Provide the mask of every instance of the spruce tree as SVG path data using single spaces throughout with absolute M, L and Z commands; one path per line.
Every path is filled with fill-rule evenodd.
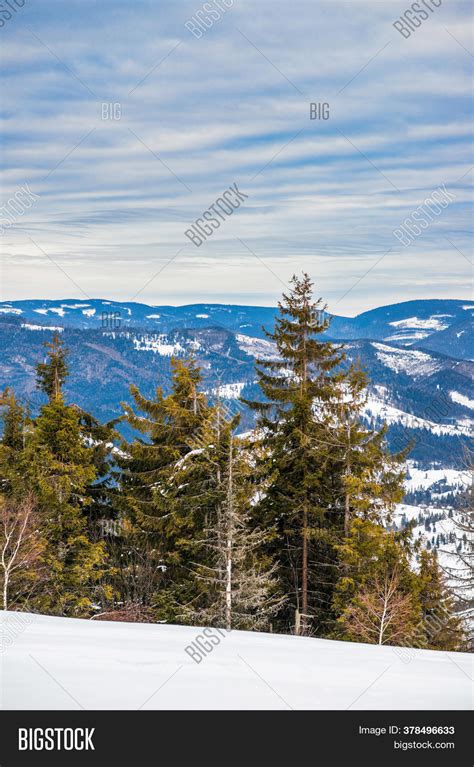
M 334 610 L 334 593 L 338 580 L 343 574 L 338 547 L 356 517 L 378 519 L 389 511 L 402 496 L 401 456 L 393 460 L 387 453 L 384 432 L 374 433 L 362 426 L 362 412 L 365 401 L 367 382 L 365 374 L 355 366 L 346 367 L 343 347 L 320 338 L 330 324 L 322 299 L 314 300 L 311 280 L 306 273 L 301 278 L 293 276 L 291 290 L 280 303 L 274 331 L 266 334 L 275 344 L 275 359 L 258 361 L 257 370 L 264 401 L 247 403 L 259 413 L 257 425 L 263 459 L 258 462 L 259 481 L 266 487 L 257 508 L 260 523 L 276 530 L 270 550 L 277 558 L 283 591 L 290 598 L 280 614 L 280 628 L 287 630 L 294 624 L 296 633 L 328 634 L 338 614 Z
M 62 388 L 67 372 L 64 347 L 56 335 L 51 344 L 47 344 L 49 351 L 46 360 L 38 366 L 38 386 L 48 397 L 48 402 L 42 406 L 24 450 L 24 483 L 35 495 L 41 515 L 41 529 L 47 543 L 43 557 L 48 570 L 48 579 L 37 602 L 39 608 L 46 612 L 63 615 L 85 615 L 91 611 L 98 582 L 103 575 L 105 554 L 103 543 L 93 543 L 89 536 L 87 514 L 90 501 L 87 491 L 97 478 L 92 451 L 82 432 L 77 409 L 65 403 Z
M 171 485 L 179 461 L 191 450 L 190 443 L 198 434 L 208 409 L 205 396 L 199 389 L 201 379 L 200 370 L 193 359 L 184 361 L 173 359 L 171 392 L 167 397 L 159 387 L 154 399 L 146 399 L 135 386 L 130 388 L 137 413 L 129 404 L 124 404 L 124 421 L 137 435 L 130 441 L 123 441 L 121 453 L 118 457 L 120 491 L 118 501 L 123 522 L 124 555 L 121 559 L 119 578 L 124 588 L 123 600 L 155 606 L 157 617 L 162 620 L 174 619 L 180 604 L 186 602 L 189 574 L 186 560 L 194 535 L 191 515 L 177 513 L 172 507 Z
M 318 338 L 327 328 L 329 323 L 325 315 L 325 306 L 319 298 L 315 303 L 312 297 L 312 283 L 305 273 L 302 278 L 293 277 L 291 292 L 278 304 L 280 313 L 275 322 L 274 331 L 266 334 L 276 345 L 276 359 L 258 361 L 257 368 L 258 379 L 265 401 L 260 403 L 249 403 L 259 414 L 257 428 L 261 434 L 260 447 L 265 459 L 260 464 L 260 481 L 267 482 L 268 486 L 258 506 L 260 524 L 276 530 L 270 553 L 278 556 L 279 572 L 283 591 L 290 598 L 280 616 L 282 629 L 287 630 L 294 623 L 299 634 L 315 630 L 315 618 L 320 626 L 324 620 L 327 608 L 326 585 L 321 582 L 322 570 L 326 565 L 330 566 L 332 543 L 326 518 L 330 499 L 328 483 L 324 481 L 329 455 L 326 439 L 327 404 L 332 390 L 331 378 L 344 357 L 340 349 Z
M 59 399 L 62 395 L 62 387 L 68 375 L 68 369 L 66 361 L 67 353 L 63 343 L 58 334 L 54 334 L 51 343 L 47 342 L 43 345 L 49 350 L 45 360 L 37 365 L 37 387 L 46 394 L 50 400 Z
M 425 550 L 420 552 L 419 559 L 419 596 L 422 612 L 422 619 L 428 648 L 447 651 L 463 649 L 465 638 L 465 632 L 461 616 L 456 613 L 456 606 L 454 597 L 447 585 L 438 563 L 436 550 L 430 552 Z

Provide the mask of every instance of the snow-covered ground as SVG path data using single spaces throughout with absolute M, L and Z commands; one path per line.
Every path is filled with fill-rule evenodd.
M 277 353 L 276 346 L 274 342 L 237 333 L 236 338 L 239 348 L 249 355 L 264 360 L 269 360 L 277 358 Z
M 416 350 L 403 349 L 399 349 L 379 343 L 372 342 L 372 346 L 376 349 L 376 355 L 379 361 L 396 373 L 402 372 L 412 376 L 415 379 L 424 376 L 430 376 L 442 367 L 440 362 L 427 353 Z
M 156 353 L 163 356 L 173 356 L 185 351 L 182 345 L 178 343 L 173 344 L 168 342 L 167 336 L 163 335 L 156 336 L 141 336 L 133 339 L 133 344 L 136 351 L 146 351 Z
M 381 421 L 387 424 L 397 424 L 412 429 L 426 429 L 439 436 L 444 435 L 452 435 L 450 436 L 462 435 L 471 436 L 473 428 L 471 419 L 458 420 L 456 424 L 443 424 L 434 422 L 427 419 L 410 414 L 393 406 L 376 396 L 368 395 L 366 404 L 363 409 L 363 414 L 370 423 L 373 419 Z M 378 387 L 379 390 L 385 387 Z
M 448 653 L 377 646 L 316 639 L 235 631 L 228 634 L 212 629 L 205 630 L 215 638 L 213 643 L 202 636 L 202 629 L 192 627 L 115 623 L 0 612 L 4 638 L 4 650 L 1 657 L 3 700 L 4 709 L 349 709 L 469 709 L 472 704 L 472 656 L 462 653 Z M 201 644 L 212 649 L 198 664 L 185 650 L 200 636 Z
M 228 383 L 212 389 L 206 393 L 211 396 L 215 397 L 219 397 L 222 399 L 238 399 L 240 396 L 245 386 L 248 385 L 248 382 L 235 382 L 233 383 Z
M 422 469 L 417 467 L 413 461 L 407 461 L 408 476 L 405 482 L 406 491 L 414 491 L 420 489 L 428 489 L 441 482 L 446 484 L 455 492 L 459 492 L 469 487 L 472 480 L 470 471 L 466 468 L 466 470 L 460 470 L 448 468 L 438 468 Z

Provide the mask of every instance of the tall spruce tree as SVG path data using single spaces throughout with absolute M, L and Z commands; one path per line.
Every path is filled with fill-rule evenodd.
M 41 515 L 41 528 L 46 541 L 46 548 L 43 557 L 48 570 L 48 579 L 37 602 L 39 608 L 49 613 L 65 615 L 87 615 L 91 611 L 98 583 L 104 572 L 105 551 L 102 542 L 94 543 L 89 537 L 87 515 L 90 502 L 88 490 L 98 476 L 93 461 L 93 452 L 82 431 L 77 409 L 65 403 L 62 390 L 62 386 L 67 375 L 66 352 L 59 337 L 55 336 L 51 344 L 47 344 L 48 352 L 46 360 L 38 365 L 38 386 L 48 397 L 48 402 L 41 407 L 30 438 L 26 443 L 23 457 L 25 487 L 29 487 L 35 495 Z
M 259 463 L 259 479 L 267 486 L 257 507 L 261 523 L 277 530 L 270 550 L 277 557 L 283 590 L 290 598 L 280 614 L 280 628 L 287 631 L 293 624 L 297 633 L 328 634 L 337 616 L 334 610 L 334 590 L 342 572 L 338 546 L 350 529 L 351 522 L 357 515 L 375 519 L 401 498 L 402 473 L 398 460 L 392 460 L 386 451 L 384 433 L 372 433 L 362 426 L 361 419 L 367 381 L 364 373 L 355 367 L 345 367 L 343 347 L 321 339 L 330 324 L 322 299 L 313 300 L 313 287 L 308 274 L 292 278 L 291 291 L 283 296 L 273 332 L 266 334 L 276 345 L 276 359 L 258 361 L 257 371 L 264 401 L 249 403 L 259 414 L 257 425 L 264 458 Z
M 208 408 L 205 396 L 199 390 L 201 379 L 200 370 L 193 359 L 185 361 L 172 359 L 172 390 L 167 397 L 159 387 L 153 400 L 147 399 L 134 387 L 130 387 L 137 413 L 130 405 L 124 404 L 124 419 L 137 435 L 132 441 L 123 443 L 122 454 L 118 456 L 120 491 L 118 500 L 123 521 L 124 555 L 121 559 L 119 576 L 125 590 L 123 600 L 155 606 L 157 618 L 164 620 L 174 619 L 179 606 L 187 601 L 189 574 L 187 557 L 194 538 L 192 515 L 177 513 L 172 506 L 172 479 L 178 463 L 190 450 L 190 444 L 199 433 Z
M 341 349 L 318 338 L 329 325 L 321 299 L 313 300 L 311 279 L 305 273 L 302 278 L 293 277 L 291 290 L 278 305 L 280 313 L 275 322 L 274 331 L 266 334 L 276 345 L 276 359 L 258 361 L 257 372 L 265 402 L 249 404 L 260 413 L 257 424 L 261 437 L 261 448 L 265 457 L 260 466 L 260 481 L 271 478 L 266 491 L 257 508 L 261 524 L 276 529 L 271 553 L 278 556 L 282 589 L 290 598 L 280 616 L 282 629 L 287 630 L 293 623 L 298 634 L 314 631 L 315 618 L 320 627 L 326 617 L 328 602 L 326 583 L 335 575 L 330 572 L 333 542 L 328 518 L 331 499 L 329 484 L 326 477 L 330 454 L 327 443 L 327 423 L 331 416 L 328 407 L 343 356 Z

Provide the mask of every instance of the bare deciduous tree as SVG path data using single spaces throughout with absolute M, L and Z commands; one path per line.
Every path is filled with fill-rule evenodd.
M 17 502 L 4 498 L 0 498 L 0 568 L 2 584 L 3 609 L 8 610 L 10 603 L 10 589 L 13 576 L 22 571 L 29 571 L 38 564 L 44 547 L 38 531 L 35 500 L 32 494 L 28 494 L 21 500 Z
M 396 569 L 391 572 L 387 571 L 383 577 L 377 576 L 365 586 L 345 611 L 342 622 L 355 639 L 373 644 L 401 644 L 409 639 L 412 631 L 413 599 L 412 595 L 403 593 L 400 589 L 399 575 Z

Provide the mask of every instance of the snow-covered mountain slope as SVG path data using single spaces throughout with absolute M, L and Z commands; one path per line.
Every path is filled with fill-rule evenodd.
M 467 535 L 463 534 L 456 525 L 456 519 L 465 519 L 465 514 L 448 506 L 435 506 L 431 505 L 415 506 L 407 504 L 398 504 L 394 521 L 398 529 L 403 529 L 408 522 L 415 521 L 415 525 L 413 529 L 413 540 L 420 540 L 423 548 L 436 551 L 439 563 L 452 589 L 456 594 L 457 581 L 449 577 L 451 573 L 460 573 L 463 568 L 462 557 L 466 557 L 472 549 L 472 542 L 467 539 Z M 474 589 L 469 595 L 474 601 Z M 465 593 L 465 597 L 469 596 Z
M 407 461 L 406 491 L 405 502 L 397 505 L 393 518 L 394 529 L 404 529 L 408 523 L 415 523 L 413 529 L 413 541 L 420 541 L 422 547 L 437 552 L 439 562 L 453 591 L 465 599 L 474 599 L 474 588 L 470 590 L 468 582 L 469 575 L 465 564 L 472 549 L 473 542 L 469 540 L 465 531 L 459 527 L 459 522 L 467 523 L 467 507 L 465 495 L 472 482 L 472 478 L 469 470 L 460 470 L 437 468 L 425 469 L 418 466 L 412 461 Z M 462 573 L 464 586 L 461 593 L 459 577 Z
M 440 352 L 461 359 L 474 359 L 474 347 L 472 329 L 472 320 L 474 309 L 474 302 L 436 299 L 410 301 L 381 307 L 365 312 L 348 321 L 340 317 L 331 333 L 336 338 L 363 338 L 383 341 L 401 346 L 422 348 Z
M 2 707 L 6 709 L 172 709 L 359 709 L 403 710 L 470 709 L 472 702 L 472 657 L 467 654 L 416 650 L 269 634 L 207 629 L 204 635 L 202 629 L 178 626 L 113 623 L 2 612 L 0 616 L 4 635 Z M 201 645 L 198 662 L 192 658 Z
M 277 311 L 275 307 L 266 307 L 217 304 L 199 304 L 180 306 L 165 306 L 98 299 L 33 300 L 0 302 L 0 316 L 21 318 L 25 323 L 35 324 L 42 320 L 45 324 L 90 329 L 107 328 L 114 329 L 141 328 L 162 333 L 178 328 L 218 327 L 253 338 L 265 338 L 262 325 L 271 331 Z M 412 301 L 376 308 L 351 318 L 334 315 L 327 335 L 335 339 L 372 339 L 403 346 L 419 346 L 463 359 L 474 359 L 474 349 L 472 337 L 472 319 L 474 303 L 467 301 L 429 299 Z
M 35 366 L 44 356 L 43 343 L 62 327 L 61 335 L 69 352 L 70 376 L 66 383 L 66 394 L 69 400 L 105 421 L 121 414 L 120 402 L 129 399 L 129 386 L 134 383 L 147 396 L 152 396 L 157 385 L 169 390 L 171 356 L 186 357 L 194 355 L 203 372 L 203 388 L 212 395 L 227 399 L 237 408 L 237 393 L 248 400 L 259 398 L 262 394 L 256 385 L 255 360 L 273 358 L 278 354 L 271 340 L 246 332 L 236 332 L 221 326 L 180 326 L 186 319 L 186 314 L 180 318 L 177 326 L 164 331 L 124 325 L 102 327 L 94 329 L 61 325 L 63 319 L 58 314 L 52 322 L 41 317 L 31 322 L 16 315 L 0 314 L 0 388 L 12 387 L 20 398 L 27 398 L 36 410 L 41 399 L 35 389 Z M 366 417 L 369 424 L 379 427 L 386 421 L 390 424 L 389 438 L 393 447 L 399 450 L 414 439 L 413 458 L 455 467 L 462 460 L 463 444 L 473 425 L 472 390 L 473 363 L 434 352 L 398 346 L 380 341 L 362 339 L 345 342 L 347 362 L 360 363 L 367 373 L 370 383 Z M 242 410 L 241 430 L 253 428 L 252 413 Z M 206 312 L 193 311 L 192 323 L 211 322 L 207 318 L 195 319 L 197 314 L 211 314 L 211 305 Z M 241 308 L 232 306 L 228 313 L 232 325 Z M 68 303 L 76 312 L 86 310 L 82 302 Z M 223 317 L 225 307 L 220 307 L 219 311 Z

